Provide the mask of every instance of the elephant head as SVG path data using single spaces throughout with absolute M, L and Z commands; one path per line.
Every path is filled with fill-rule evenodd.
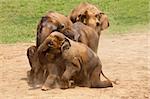
M 88 10 L 85 11 L 85 12 L 81 14 L 77 17 L 77 21 L 80 21 L 86 25 L 87 25 L 95 29 L 99 34 L 100 36 L 100 32 L 103 30 L 107 29 L 109 26 L 109 21 L 107 15 L 102 12 L 96 13 L 98 14 L 92 14 L 94 13 Z

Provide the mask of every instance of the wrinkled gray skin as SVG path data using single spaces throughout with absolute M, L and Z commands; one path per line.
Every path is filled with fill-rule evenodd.
M 81 43 L 75 42 L 71 40 L 62 34 L 58 32 L 54 32 L 50 34 L 41 45 L 38 50 L 41 52 L 39 53 L 47 51 L 49 55 L 52 54 L 59 54 L 61 58 L 59 59 L 61 60 L 58 61 L 65 60 L 62 65 L 64 65 L 66 69 L 60 79 L 61 79 L 61 88 L 69 88 L 69 80 L 73 80 L 77 86 L 82 86 L 96 88 L 101 88 L 112 87 L 112 84 L 110 80 L 103 74 L 102 70 L 102 66 L 100 61 L 98 57 L 90 48 L 85 45 Z M 108 80 L 106 81 L 101 81 L 100 79 L 101 74 Z M 43 90 L 45 90 L 49 89 L 48 86 L 43 86 Z M 51 79 L 49 76 L 46 81 L 48 85 L 48 82 L 52 80 Z M 57 49 L 57 53 L 56 51 Z M 49 75 L 51 75 L 50 73 Z

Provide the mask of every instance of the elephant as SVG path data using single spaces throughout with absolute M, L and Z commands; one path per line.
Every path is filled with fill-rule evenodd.
M 97 88 L 102 88 L 113 87 L 112 82 L 106 77 L 102 71 L 102 66 L 101 62 L 99 58 L 94 51 L 92 51 L 89 47 L 82 43 L 73 41 L 61 33 L 55 31 L 48 36 L 40 46 L 38 49 L 38 51 L 39 55 L 43 53 L 45 53 L 49 55 L 50 56 L 55 56 L 55 61 L 53 60 L 54 63 L 60 62 L 60 65 L 55 65 L 57 68 L 64 68 L 61 75 L 59 76 L 60 78 L 60 87 L 64 89 L 69 88 L 69 81 L 72 80 L 73 80 L 75 85 L 84 87 Z M 52 80 L 51 74 L 50 72 L 45 82 L 46 84 L 43 85 L 43 90 L 47 90 L 49 89 L 48 85 Z M 105 81 L 101 81 L 100 78 L 101 74 L 108 80 Z M 57 58 L 58 56 L 59 58 L 59 59 Z M 61 70 L 63 69 L 59 69 Z M 56 79 L 56 76 L 55 77 Z
M 87 3 L 88 2 L 84 2 L 80 4 L 75 8 L 74 8 L 68 16 L 69 19 L 70 17 L 70 20 L 74 23 L 78 21 L 79 21 L 85 24 L 86 25 L 90 26 L 91 27 L 96 30 L 99 36 L 100 36 L 102 30 L 104 30 L 108 28 L 109 26 L 109 21 L 107 15 L 103 12 L 98 9 L 95 5 Z
M 31 65 L 31 70 L 27 71 L 28 83 L 29 85 L 33 87 L 37 87 L 37 85 L 40 85 L 42 90 L 45 91 L 51 88 L 57 88 L 55 87 L 64 88 L 60 86 L 60 78 L 63 73 L 64 73 L 65 69 L 64 65 L 62 65 L 65 60 L 62 60 L 59 54 L 56 54 L 55 55 L 55 51 L 58 53 L 57 50 L 55 50 L 50 54 L 46 52 L 43 50 L 42 51 L 41 45 L 43 44 L 41 44 L 38 49 L 36 46 L 30 46 L 27 50 L 27 56 L 29 61 L 30 67 Z M 71 88 L 75 87 L 71 85 L 70 85 Z M 71 81 L 70 82 L 71 84 Z
M 46 77 L 46 72 L 43 67 L 39 60 L 39 58 L 37 52 L 37 47 L 35 46 L 30 46 L 27 50 L 27 56 L 31 69 L 32 70 L 27 71 L 28 83 L 30 86 L 34 86 L 35 88 L 36 85 L 40 85 L 41 84 L 45 81 Z M 41 58 L 43 58 L 42 56 Z
M 38 27 L 37 37 L 37 41 L 36 39 L 37 42 L 36 46 L 39 47 L 39 46 L 50 33 L 54 31 L 58 31 L 62 33 L 69 38 L 75 41 L 84 43 L 85 44 L 91 48 L 94 52 L 97 52 L 98 45 L 99 39 L 99 37 L 96 31 L 92 28 L 83 24 L 84 23 L 78 22 L 77 22 L 73 24 L 70 23 L 72 22 L 68 20 L 70 19 L 66 19 L 66 17 L 62 15 L 55 12 L 56 13 L 52 12 L 49 12 L 48 16 L 42 17 L 40 24 L 38 25 L 39 29 Z M 67 23 L 69 23 L 63 26 L 61 25 L 64 24 Z M 63 22 L 61 22 L 64 18 L 65 21 Z M 54 18 L 57 17 L 59 18 Z M 61 18 L 62 20 L 60 20 Z
M 75 40 L 76 40 L 77 37 L 74 37 L 78 34 L 73 34 L 75 33 L 69 30 L 73 30 L 69 28 L 71 28 L 73 23 L 72 23 L 70 19 L 63 15 L 59 13 L 50 11 L 51 12 L 47 12 L 49 13 L 43 16 L 38 24 L 37 29 L 36 42 L 36 46 L 39 47 L 39 46 L 45 39 L 48 35 L 54 31 L 58 31 L 69 37 L 70 39 Z M 70 33 L 72 34 L 68 34 L 68 32 Z
M 61 68 L 62 66 L 60 64 L 64 61 L 59 61 L 61 57 L 60 58 L 58 54 L 58 56 L 54 54 L 55 55 L 48 55 L 50 54 L 43 52 L 41 54 L 39 50 L 38 50 L 40 47 L 40 45 L 38 49 L 36 46 L 32 46 L 27 49 L 27 56 L 29 61 L 30 67 L 31 65 L 31 70 L 27 72 L 28 82 L 29 85 L 33 87 L 36 87 L 38 85 L 42 85 L 43 87 L 44 84 L 44 87 L 47 86 L 50 88 L 51 86 L 51 88 L 56 87 L 56 84 L 53 83 L 59 83 L 59 80 L 60 74 L 61 76 L 65 68 Z M 47 78 L 51 78 L 51 80 L 45 81 Z M 55 65 L 60 65 L 59 68 L 55 67 L 57 66 Z M 42 90 L 44 90 L 44 89 L 42 86 Z M 50 76 L 47 75 L 50 73 Z
M 39 74 L 39 79 L 40 77 L 40 75 L 46 75 L 41 73 L 44 73 L 45 71 L 45 70 L 41 64 L 39 63 L 38 63 L 39 61 L 36 60 L 40 60 L 37 58 L 37 54 L 35 54 L 37 49 L 40 45 L 46 38 L 51 32 L 55 31 L 59 31 L 71 39 L 77 41 L 77 40 L 79 36 L 79 34 L 73 31 L 75 30 L 71 29 L 73 24 L 72 23 L 67 17 L 59 13 L 50 11 L 51 12 L 49 12 L 41 18 L 40 22 L 38 24 L 37 29 L 36 42 L 36 46 L 32 46 L 27 49 L 27 55 L 31 69 L 32 70 L 28 71 L 27 75 L 29 76 L 28 79 L 29 77 L 29 82 L 33 83 L 33 81 L 33 77 L 34 79 L 35 80 L 36 76 L 37 78 L 36 73 L 38 76 Z M 41 67 L 41 71 L 37 71 L 39 67 L 40 69 Z M 37 64 L 33 66 L 32 67 L 32 63 Z M 41 80 L 37 80 L 35 81 L 34 82 L 38 82 Z M 38 73 L 36 72 L 40 72 L 40 74 Z M 37 61 L 38 62 L 34 62 L 36 61 Z M 43 63 L 45 64 L 44 61 Z
M 98 45 L 99 41 L 99 37 L 96 31 L 92 28 L 86 25 L 85 25 L 81 22 L 77 22 L 72 25 L 72 30 L 73 28 L 77 35 L 78 32 L 79 38 L 78 36 L 77 41 L 82 43 L 86 45 L 90 48 L 96 53 L 97 53 Z
M 70 34 L 72 34 L 72 33 L 77 35 L 76 38 L 78 42 L 81 42 L 85 44 L 91 48 L 94 52 L 97 52 L 98 43 L 99 39 L 97 34 L 95 30 L 87 26 L 80 22 L 75 22 L 77 23 L 73 24 L 71 28 L 66 31 L 66 29 L 64 32 L 69 34 L 66 34 L 66 36 L 71 38 Z M 40 84 L 44 82 L 46 77 L 44 73 L 47 72 L 45 73 L 49 72 L 43 68 L 45 66 L 41 66 L 46 63 L 47 63 L 47 62 L 43 62 L 43 64 L 40 63 L 38 57 L 38 56 L 39 55 L 35 54 L 38 48 L 36 46 L 32 46 L 28 48 L 27 53 L 28 58 L 31 68 L 31 69 L 32 70 L 28 71 L 28 74 L 29 82 L 35 85 L 36 85 L 35 82 L 39 82 Z M 43 56 L 42 58 L 39 59 L 44 59 L 46 60 L 47 58 Z M 48 58 L 49 59 L 48 63 L 49 62 L 51 61 L 52 62 L 51 65 L 54 62 Z M 37 69 L 41 68 L 40 69 L 40 70 Z M 73 32 L 70 32 L 71 31 Z

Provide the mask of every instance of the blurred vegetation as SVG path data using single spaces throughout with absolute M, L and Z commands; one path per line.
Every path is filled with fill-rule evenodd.
M 86 1 L 96 5 L 96 6 L 108 15 L 110 22 L 110 27 L 108 30 L 109 34 L 116 33 L 125 33 L 129 31 L 134 28 L 140 27 L 142 28 L 147 26 L 149 22 L 150 17 L 148 17 L 149 12 L 150 14 L 149 7 L 149 1 L 147 0 L 0 0 L 0 43 L 5 43 L 26 42 L 30 42 L 35 40 L 36 29 L 38 21 L 39 21 L 41 16 L 45 14 L 49 11 L 56 11 L 66 15 L 76 6 L 81 2 L 82 2 Z

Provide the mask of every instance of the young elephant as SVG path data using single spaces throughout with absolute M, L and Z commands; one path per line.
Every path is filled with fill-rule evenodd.
M 99 42 L 99 37 L 96 31 L 92 28 L 88 26 L 83 24 L 84 23 L 79 22 L 75 22 L 77 23 L 74 23 L 72 27 L 76 32 L 76 34 L 77 32 L 79 36 L 80 35 L 78 38 L 78 42 L 80 42 L 86 45 L 90 48 L 96 53 L 97 53 L 98 44 Z
M 91 27 L 97 31 L 100 37 L 100 35 L 101 31 L 109 27 L 109 23 L 107 15 L 105 14 L 101 11 L 94 5 L 87 3 L 83 2 L 85 3 L 82 3 L 78 6 L 72 10 L 72 11 L 68 17 L 70 18 L 73 23 L 74 23 L 78 21 L 79 21 L 85 24 L 86 25 L 90 26 Z
M 91 48 L 94 52 L 97 52 L 98 44 L 99 40 L 99 36 L 97 32 L 96 33 L 95 29 L 91 28 L 92 27 L 87 26 L 80 22 L 77 22 L 73 24 L 72 23 L 68 18 L 63 15 L 60 14 L 55 12 L 49 12 L 46 16 L 42 17 L 42 18 L 38 26 L 37 33 L 37 41 L 36 39 L 37 43 L 36 46 L 39 47 L 39 46 L 45 39 L 48 35 L 54 31 L 58 31 L 62 33 L 66 36 L 72 40 L 80 42 L 85 44 Z
M 75 40 L 76 40 L 76 36 L 75 38 L 76 34 L 78 36 L 76 33 L 75 35 L 73 31 L 73 34 L 71 30 L 70 32 L 71 29 L 70 29 L 72 26 L 72 21 L 71 23 L 70 19 L 63 15 L 56 12 L 49 12 L 48 14 L 42 17 L 37 27 L 37 33 L 36 42 L 36 46 L 39 47 L 39 46 L 51 32 L 56 31 L 60 31 L 58 32 L 64 33 L 64 35 L 68 36 L 70 39 Z M 70 34 L 67 33 L 69 32 Z
M 73 80 L 77 86 L 83 86 L 95 88 L 101 88 L 112 87 L 112 84 L 110 80 L 103 74 L 102 70 L 102 66 L 100 61 L 98 57 L 90 48 L 85 45 L 81 43 L 75 42 L 71 40 L 62 34 L 58 32 L 53 32 L 48 36 L 38 49 L 39 52 L 41 53 L 45 52 L 52 56 L 55 55 L 61 57 L 59 60 L 60 62 L 61 60 L 64 62 L 62 62 L 65 68 L 65 70 L 61 77 L 61 82 L 62 88 L 69 88 L 69 80 Z M 107 80 L 108 81 L 101 81 L 100 78 L 101 73 Z M 51 79 L 49 76 L 46 81 L 48 85 L 48 82 L 52 80 Z
M 36 46 L 32 46 L 28 48 L 27 51 L 27 55 L 28 59 L 31 69 L 31 70 L 27 72 L 28 82 L 29 85 L 34 86 L 39 85 L 37 84 L 42 84 L 44 81 L 45 80 L 44 76 L 45 78 L 44 73 L 44 69 L 41 64 L 39 60 L 38 53 L 37 55 L 37 50 Z
M 76 23 L 72 25 L 71 30 L 70 31 L 67 31 L 65 30 L 64 32 L 66 32 L 67 33 L 68 32 L 68 35 L 66 35 L 70 37 L 70 34 L 74 33 L 74 34 L 81 35 L 77 38 L 78 39 L 78 42 L 84 43 L 85 45 L 89 46 L 94 52 L 97 52 L 98 43 L 99 39 L 98 36 L 95 30 L 83 24 L 83 23 L 80 22 L 77 22 Z M 35 52 L 38 53 L 38 52 L 36 52 L 36 50 L 34 51 L 34 49 L 38 49 L 35 46 L 34 49 L 32 47 L 28 49 L 28 50 L 30 49 L 30 50 L 33 50 L 33 51 L 30 51 L 30 54 L 32 54 L 32 57 L 30 57 L 28 56 L 29 62 L 30 62 L 31 68 L 33 68 L 34 65 L 34 68 L 36 68 L 36 69 L 31 69 L 31 71 L 30 72 L 33 72 L 33 70 L 34 70 L 34 73 L 30 73 L 30 76 L 28 78 L 32 78 L 33 79 L 34 78 L 35 79 L 36 78 L 36 75 L 45 75 L 45 74 L 41 74 L 44 73 L 44 71 L 47 71 L 48 72 L 48 71 L 43 68 L 43 65 L 45 65 L 46 63 L 49 63 L 50 64 L 51 61 L 51 64 L 54 63 L 54 59 L 50 60 L 50 58 L 49 57 L 45 57 L 44 55 L 42 59 L 39 60 L 43 60 L 44 59 L 46 60 L 46 59 L 49 59 L 47 62 L 43 62 L 43 65 L 41 65 L 41 63 L 38 61 L 39 59 L 38 59 L 38 55 L 34 54 Z M 40 67 L 41 70 L 36 70 L 38 68 Z M 38 71 L 38 73 L 37 72 L 35 73 L 35 70 Z M 34 77 L 32 77 L 33 76 L 33 74 L 35 75 Z M 38 82 L 35 80 L 34 82 Z M 55 57 L 55 60 L 56 60 L 56 57 Z M 32 66 L 32 64 L 35 64 Z M 59 58 L 58 56 L 57 58 Z M 39 74 L 39 72 L 41 73 Z M 42 76 L 41 77 L 44 78 Z M 44 81 L 44 79 L 42 81 Z M 69 32 L 72 31 L 72 32 Z M 32 80 L 31 81 L 33 82 Z M 35 56 L 33 57 L 33 56 Z M 31 61 L 33 61 L 31 62 Z M 43 89 L 43 90 L 45 90 Z M 69 29 L 68 29 L 69 30 Z M 34 52 L 34 53 L 33 53 Z M 34 55 L 33 54 L 34 54 Z M 36 61 L 37 61 L 37 62 Z M 42 62 L 42 61 L 41 61 Z M 38 64 L 38 65 L 37 65 Z M 46 66 L 45 66 L 46 67 Z M 29 74 L 28 75 L 29 75 Z M 40 77 L 40 76 L 39 76 Z
M 60 53 L 56 51 L 58 50 L 54 50 L 51 54 L 47 53 L 47 51 L 42 50 L 42 51 L 38 49 L 41 49 L 41 44 L 37 50 L 36 46 L 32 46 L 27 49 L 27 55 L 31 68 L 31 70 L 27 72 L 28 80 L 29 80 L 28 83 L 30 85 L 33 87 L 36 87 L 36 85 L 42 85 L 42 90 L 48 90 L 50 88 L 56 87 L 56 83 L 57 84 L 59 85 L 60 81 L 60 77 L 63 73 L 65 69 L 66 68 L 61 66 L 61 65 L 63 61 L 60 56 L 60 55 L 55 53 L 55 52 Z M 60 66 L 59 67 L 59 68 L 56 67 Z M 49 80 L 46 80 L 47 79 Z
M 85 25 L 81 22 L 78 22 L 74 23 L 70 29 L 69 31 L 69 29 L 62 32 L 65 32 L 63 34 L 69 38 L 71 38 L 70 34 L 71 35 L 76 34 L 75 38 L 76 38 L 75 42 L 76 41 L 80 42 L 86 45 L 92 49 L 96 54 L 97 52 L 97 51 L 99 40 L 99 36 L 96 31 L 92 28 L 86 25 Z M 71 40 L 73 40 L 72 38 Z
M 83 24 L 84 23 L 78 22 L 75 23 L 68 28 L 66 28 L 64 27 L 63 31 L 60 33 L 62 33 L 66 36 L 72 40 L 73 40 L 83 43 L 89 47 L 95 52 L 97 52 L 98 44 L 99 40 L 99 36 L 96 31 L 92 28 L 88 26 Z M 44 29 L 47 27 L 45 26 L 42 28 Z M 49 20 L 47 23 L 48 24 L 50 24 Z M 45 40 L 45 37 L 41 37 L 41 39 L 44 38 Z M 46 34 L 47 32 L 43 32 L 44 35 L 44 33 Z M 60 31 L 59 29 L 56 31 Z M 50 19 L 48 18 L 47 18 L 48 20 Z

